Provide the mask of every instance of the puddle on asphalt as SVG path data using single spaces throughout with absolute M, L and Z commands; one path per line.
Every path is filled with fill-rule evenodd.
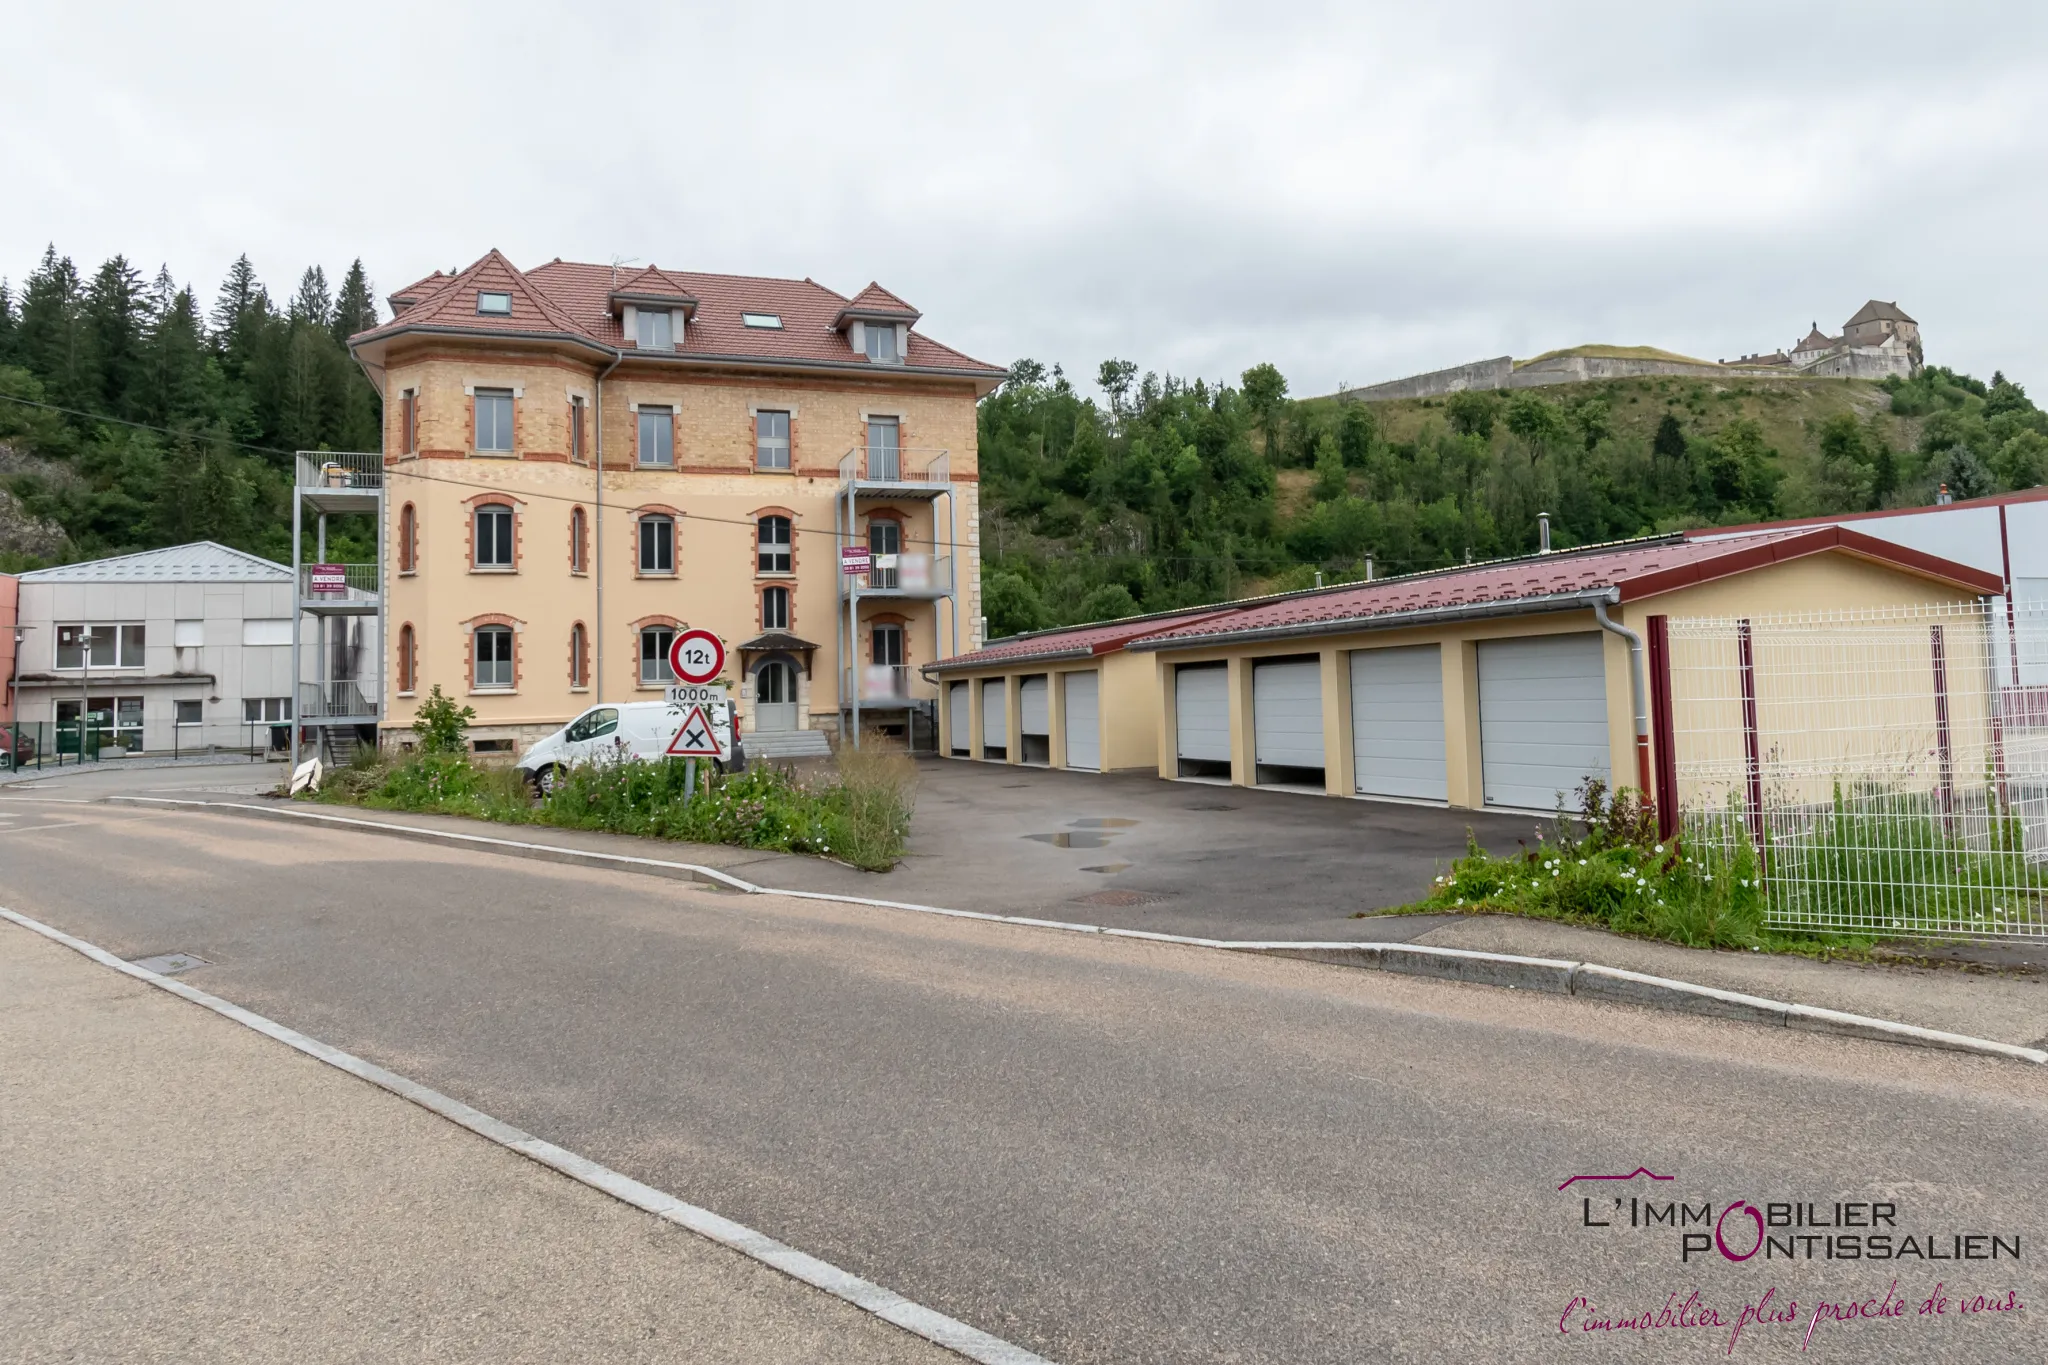
M 1024 835 L 1026 839 L 1045 843 L 1062 848 L 1099 848 L 1108 846 L 1110 840 L 1116 837 L 1115 833 L 1064 832 Z
M 1108 864 L 1091 866 L 1086 866 L 1080 869 L 1086 872 L 1104 874 L 1113 874 L 1129 869 L 1133 864 L 1120 862 Z
M 1070 821 L 1070 827 L 1080 829 L 1114 829 L 1134 826 L 1139 823 L 1137 819 L 1109 817 L 1091 817 Z

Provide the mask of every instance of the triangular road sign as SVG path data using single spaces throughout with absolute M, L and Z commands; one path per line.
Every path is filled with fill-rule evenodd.
M 682 723 L 666 749 L 667 755 L 689 757 L 717 757 L 719 752 L 713 724 L 701 704 L 695 704 L 685 713 Z

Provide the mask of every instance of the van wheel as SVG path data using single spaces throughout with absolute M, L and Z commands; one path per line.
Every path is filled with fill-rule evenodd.
M 543 799 L 551 795 L 561 784 L 563 769 L 558 765 L 549 765 L 531 774 L 529 783 L 536 799 Z

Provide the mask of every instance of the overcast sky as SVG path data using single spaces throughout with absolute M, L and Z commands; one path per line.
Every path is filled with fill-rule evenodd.
M 849 294 L 874 277 L 924 311 L 923 331 L 994 363 L 1031 355 L 1090 379 L 1105 356 L 1215 379 L 1270 358 L 1302 395 L 1470 360 L 1594 341 L 1657 345 L 1710 359 L 1791 344 L 1815 321 L 1833 331 L 1869 296 L 1895 300 L 1922 324 L 1930 360 L 2048 386 L 2048 294 L 2040 254 L 2048 195 L 2048 10 L 2036 6 L 1700 5 L 1686 18 L 1661 5 L 1112 6 L 419 4 L 62 6 L 5 0 L 6 79 L 0 82 L 0 272 L 19 283 L 51 240 L 86 272 L 113 252 L 193 282 L 209 303 L 228 262 L 246 250 L 277 297 L 316 261 L 334 278 L 359 254 L 382 292 L 501 247 L 517 264 L 618 258 L 705 271 L 809 276 Z

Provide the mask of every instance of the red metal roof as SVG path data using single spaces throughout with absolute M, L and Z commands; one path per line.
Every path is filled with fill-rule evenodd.
M 495 249 L 455 276 L 430 276 L 397 297 L 424 295 L 385 324 L 352 337 L 352 344 L 375 342 L 417 327 L 476 333 L 553 334 L 610 348 L 635 349 L 608 303 L 614 291 L 686 296 L 699 301 L 675 354 L 685 357 L 757 359 L 784 362 L 864 363 L 834 322 L 850 300 L 812 281 L 685 272 L 648 267 L 629 270 L 556 260 L 522 273 Z M 911 331 L 903 366 L 1001 378 L 1005 371 Z M 511 315 L 477 315 L 475 295 L 480 288 L 513 294 Z M 885 306 L 915 315 L 901 300 L 872 284 L 862 295 L 878 312 Z M 746 327 L 741 312 L 775 314 L 781 318 L 781 328 Z
M 1826 515 L 1723 527 L 1699 528 L 1685 533 L 1688 539 L 1704 539 L 1764 531 L 1833 524 L 2033 502 L 2048 499 L 2048 485 L 2024 490 L 1938 504 Z
M 929 672 L 1007 664 L 1049 658 L 1107 654 L 1136 639 L 1169 628 L 1231 613 L 1235 609 L 1226 604 L 1171 613 L 1066 627 L 1001 640 L 972 653 L 938 661 L 925 668 Z
M 1337 629 L 1348 623 L 1426 611 L 1511 604 L 1614 587 L 1625 602 L 1816 553 L 1840 550 L 1990 595 L 2004 590 L 1998 576 L 1834 526 L 1789 529 L 1708 541 L 1668 540 L 1581 552 L 1566 552 L 1291 595 L 1147 634 L 1146 648 L 1247 632 L 1280 631 L 1328 623 Z

